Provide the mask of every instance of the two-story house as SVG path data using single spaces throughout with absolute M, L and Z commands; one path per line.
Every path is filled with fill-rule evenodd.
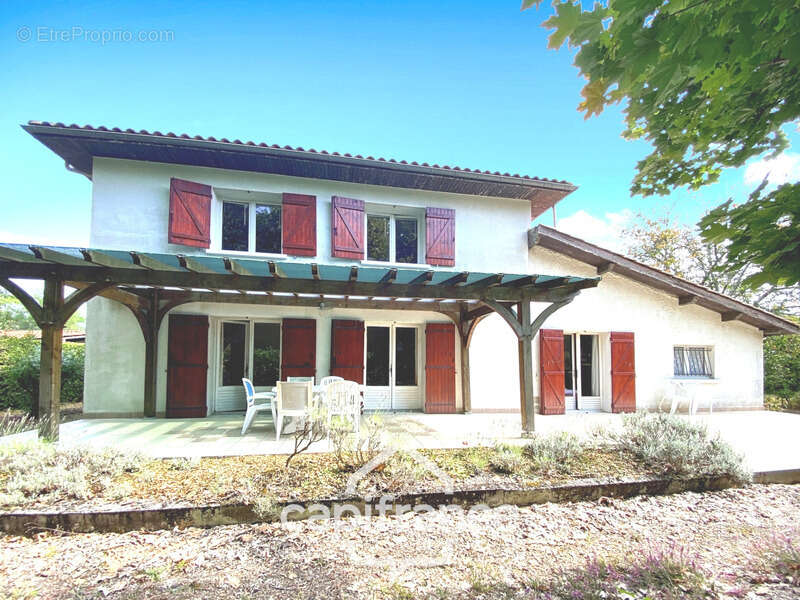
M 88 416 L 202 416 L 244 409 L 243 375 L 263 387 L 291 375 L 340 375 L 364 384 L 366 409 L 447 412 L 520 410 L 529 391 L 528 406 L 548 415 L 574 410 L 622 411 L 657 408 L 673 380 L 682 380 L 715 397 L 720 407 L 760 407 L 763 402 L 762 336 L 799 331 L 791 322 L 544 226 L 530 227 L 533 221 L 576 188 L 564 181 L 213 138 L 33 122 L 23 127 L 62 159 L 67 168 L 92 180 L 91 249 L 82 255 L 93 266 L 129 273 L 113 291 L 92 299 L 88 306 L 84 413 Z M 143 318 L 119 297 L 157 292 L 154 349 L 145 348 Z M 49 251 L 33 248 L 37 261 L 58 260 Z M 320 293 L 330 279 L 345 293 Z M 281 288 L 281 281 L 298 281 L 297 286 Z M 270 282 L 259 290 L 257 275 Z

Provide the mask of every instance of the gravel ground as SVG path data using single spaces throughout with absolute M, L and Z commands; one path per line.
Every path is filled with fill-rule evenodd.
M 392 518 L 353 519 L 338 524 L 328 521 L 226 527 L 118 534 L 40 534 L 37 539 L 6 537 L 0 542 L 0 596 L 15 598 L 225 598 L 458 598 L 525 597 L 524 585 L 531 580 L 545 578 L 558 567 L 581 567 L 590 555 L 625 561 L 649 548 L 679 544 L 690 550 L 718 583 L 719 590 L 744 597 L 800 598 L 800 587 L 755 580 L 754 568 L 761 547 L 774 535 L 797 531 L 800 508 L 800 486 L 757 485 L 719 492 L 526 507 L 499 508 L 470 515 L 441 512 Z

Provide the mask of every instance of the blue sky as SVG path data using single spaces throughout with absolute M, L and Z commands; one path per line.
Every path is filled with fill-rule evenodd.
M 0 239 L 85 244 L 89 240 L 90 182 L 66 171 L 58 158 L 21 130 L 19 124 L 34 119 L 226 137 L 567 179 L 581 187 L 557 208 L 566 229 L 611 245 L 616 228 L 631 211 L 657 215 L 670 208 L 675 217 L 689 223 L 730 195 L 741 197 L 753 186 L 745 183 L 745 169 L 727 172 L 720 183 L 696 193 L 679 191 L 666 198 L 631 197 L 628 190 L 637 160 L 648 154 L 648 145 L 621 140 L 622 112 L 614 109 L 586 122 L 576 109 L 582 84 L 569 52 L 546 50 L 547 32 L 540 25 L 552 11 L 546 1 L 539 10 L 520 12 L 518 0 L 483 2 L 223 2 L 124 3 L 104 1 L 3 3 L 0 9 L 0 91 L 0 166 L 5 184 L 0 223 Z M 98 41 L 105 33 L 167 31 L 170 42 Z M 798 155 L 789 155 L 782 167 L 800 170 Z M 67 41 L 44 40 L 66 34 Z

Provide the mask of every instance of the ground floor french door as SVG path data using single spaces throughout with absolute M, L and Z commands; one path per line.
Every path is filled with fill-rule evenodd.
M 601 405 L 601 363 L 599 334 L 582 334 L 572 333 L 564 335 L 564 362 L 565 406 L 566 410 L 599 410 Z
M 367 323 L 365 329 L 365 408 L 376 410 L 421 410 L 423 396 L 420 382 L 420 328 L 415 325 L 406 325 L 390 323 Z
M 242 382 L 243 377 L 251 379 L 258 392 L 271 387 L 280 379 L 281 355 L 281 322 L 243 319 L 222 320 L 217 323 L 218 331 L 218 349 L 215 363 L 216 377 L 215 412 L 223 412 L 245 410 L 246 404 Z

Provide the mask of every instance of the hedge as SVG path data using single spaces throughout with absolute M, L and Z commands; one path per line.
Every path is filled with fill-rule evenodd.
M 38 401 L 40 353 L 40 341 L 31 336 L 23 337 L 0 337 L 0 409 L 19 409 L 31 412 L 35 402 Z M 84 362 L 84 344 L 65 342 L 63 346 L 62 361 L 62 380 L 61 403 L 82 402 L 83 396 Z
M 783 400 L 787 400 L 800 395 L 800 336 L 792 335 L 767 337 L 764 342 L 764 390 L 766 394 L 772 394 Z

